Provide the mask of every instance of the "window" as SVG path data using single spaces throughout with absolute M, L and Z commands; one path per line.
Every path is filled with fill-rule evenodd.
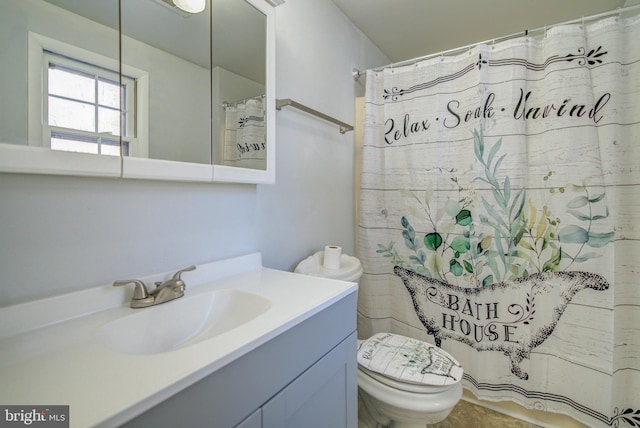
M 45 69 L 43 109 L 43 137 L 52 149 L 59 150 L 120 156 L 120 139 L 122 135 L 122 155 L 128 156 L 135 134 L 136 125 L 135 102 L 136 80 L 123 75 L 121 83 L 117 72 L 89 63 L 49 52 L 45 50 L 43 54 L 43 65 Z M 123 109 L 121 115 L 120 102 L 121 93 Z
M 97 51 L 88 50 L 30 31 L 28 37 L 28 145 L 48 147 L 56 149 L 120 156 L 120 139 L 122 138 L 122 156 L 148 157 L 149 75 L 147 71 L 119 62 L 117 51 L 112 43 L 96 44 Z M 118 69 L 122 70 L 122 81 L 120 81 Z M 72 113 L 63 113 L 68 108 Z

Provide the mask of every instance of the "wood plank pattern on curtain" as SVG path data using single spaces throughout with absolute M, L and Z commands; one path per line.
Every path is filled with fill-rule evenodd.
M 479 45 L 462 54 L 430 59 L 409 66 L 367 72 L 358 247 L 364 270 L 359 292 L 358 319 L 362 338 L 384 330 L 436 343 L 457 358 L 465 369 L 464 386 L 482 400 L 512 400 L 526 407 L 566 414 L 590 426 L 640 426 L 640 254 L 640 65 L 640 18 L 612 17 L 588 24 L 551 27 L 541 39 L 525 37 L 490 45 Z

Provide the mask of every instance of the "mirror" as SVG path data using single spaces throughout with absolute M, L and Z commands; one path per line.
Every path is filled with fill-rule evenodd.
M 131 143 L 123 141 L 123 150 L 131 146 L 130 156 L 137 157 L 199 163 L 213 163 L 237 167 L 266 169 L 266 146 L 264 124 L 265 73 L 266 69 L 266 16 L 249 3 L 236 0 L 211 0 L 204 3 L 204 9 L 197 13 L 187 13 L 172 5 L 170 0 L 128 0 L 122 3 L 122 50 L 123 80 L 129 77 L 143 83 L 138 85 L 136 106 L 150 106 L 149 110 L 136 111 L 135 118 L 146 126 L 134 125 L 136 136 Z M 209 32 L 211 18 L 211 37 Z
M 214 123 L 213 128 L 214 163 L 233 167 L 266 169 L 265 100 L 266 83 L 266 15 L 248 3 L 235 0 L 212 0 L 214 11 L 212 18 L 212 33 L 213 95 L 212 99 Z
M 123 156 L 206 164 L 211 164 L 211 119 L 210 38 L 209 27 L 210 11 L 209 2 L 204 2 L 205 9 L 197 13 L 188 13 L 161 0 L 127 0 L 121 2 L 121 28 L 122 38 L 121 51 L 123 92 L 127 87 L 127 83 L 132 81 L 135 90 L 123 96 L 123 122 L 124 134 L 122 144 Z
M 0 96 L 6 101 L 0 108 L 0 167 L 1 171 L 114 176 L 205 181 L 272 182 L 274 178 L 274 77 L 272 72 L 275 40 L 271 8 L 262 0 L 206 0 L 203 12 L 186 13 L 176 8 L 171 0 L 1 0 L 0 5 L 0 34 L 6 42 L 0 50 L 0 59 L 5 77 L 0 85 Z M 273 142 L 269 152 L 266 141 Z

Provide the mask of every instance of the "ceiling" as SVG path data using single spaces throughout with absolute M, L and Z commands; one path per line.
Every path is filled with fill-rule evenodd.
M 625 0 L 361 0 L 332 0 L 348 18 L 394 63 L 508 35 L 592 15 L 625 6 Z M 635 1 L 626 0 L 629 4 Z

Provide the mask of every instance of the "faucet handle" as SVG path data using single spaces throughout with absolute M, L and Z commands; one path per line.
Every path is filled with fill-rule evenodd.
M 183 272 L 192 271 L 196 269 L 196 266 L 192 265 L 192 266 L 187 267 L 177 271 L 173 276 L 173 279 L 180 279 L 181 281 L 181 275 Z
M 146 299 L 150 296 L 145 285 L 141 280 L 129 279 L 131 280 L 119 280 L 114 282 L 112 286 L 122 286 L 127 285 L 131 283 L 135 284 L 133 300 L 137 300 Z

